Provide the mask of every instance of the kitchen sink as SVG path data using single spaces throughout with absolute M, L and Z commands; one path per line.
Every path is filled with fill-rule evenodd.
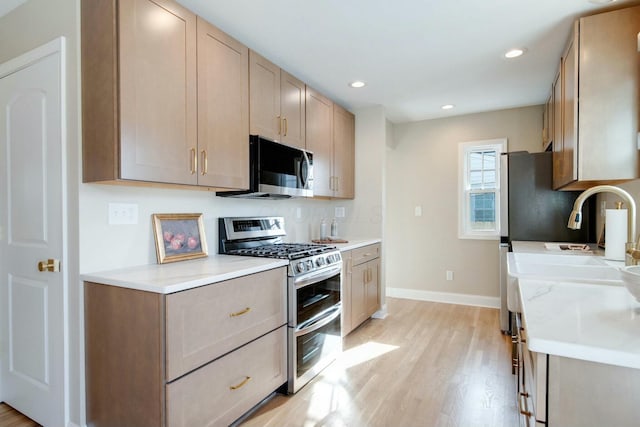
M 558 265 L 565 266 L 570 265 L 577 266 L 590 265 L 605 266 L 607 265 L 605 261 L 599 257 L 592 255 L 586 255 L 568 254 L 564 255 L 540 253 L 512 253 L 517 263 L 522 263 L 544 265 Z
M 509 311 L 520 312 L 520 307 L 518 285 L 518 279 L 536 279 L 559 280 L 567 282 L 577 282 L 606 285 L 624 286 L 620 272 L 618 268 L 608 265 L 602 258 L 591 255 L 565 255 L 530 253 L 517 253 L 509 252 L 507 258 L 507 271 L 508 275 L 507 286 L 507 304 Z

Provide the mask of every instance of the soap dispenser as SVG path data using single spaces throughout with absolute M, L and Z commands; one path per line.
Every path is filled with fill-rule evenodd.
M 327 235 L 327 226 L 326 222 L 324 218 L 323 217 L 320 223 L 320 240 L 326 240 L 328 236 Z

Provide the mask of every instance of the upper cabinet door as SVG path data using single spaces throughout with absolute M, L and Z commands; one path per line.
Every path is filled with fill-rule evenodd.
M 250 84 L 249 88 L 250 104 L 250 134 L 259 135 L 275 141 L 281 141 L 282 126 L 280 108 L 280 85 L 281 81 L 280 74 L 280 68 L 253 51 L 249 52 L 249 78 Z
M 281 134 L 282 142 L 288 145 L 304 149 L 306 147 L 305 138 L 305 102 L 306 84 L 283 70 L 281 70 L 281 111 L 282 129 Z
M 248 48 L 205 21 L 198 17 L 198 184 L 207 186 L 240 189 L 247 189 L 249 185 L 249 84 L 248 78 L 249 56 Z
M 195 161 L 197 139 L 196 32 L 196 16 L 172 1 L 166 0 L 132 0 L 119 2 L 120 96 L 120 127 L 121 135 L 120 148 L 121 156 L 120 179 L 186 184 L 196 184 Z
M 354 198 L 355 192 L 355 173 L 354 169 L 355 159 L 355 116 L 351 113 L 338 105 L 334 104 L 334 121 L 333 125 L 334 131 L 334 170 L 333 174 L 335 177 L 333 187 L 335 197 L 344 198 Z
M 332 180 L 333 144 L 333 102 L 320 94 L 312 88 L 307 87 L 306 94 L 306 145 L 307 149 L 313 152 L 314 196 L 327 197 L 333 197 L 333 191 L 331 186 Z

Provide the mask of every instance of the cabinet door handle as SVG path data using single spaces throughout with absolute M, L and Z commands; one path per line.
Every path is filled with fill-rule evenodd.
M 208 172 L 208 161 L 207 154 L 206 150 L 202 150 L 201 153 L 201 163 L 202 161 L 201 168 L 201 175 L 205 176 Z
M 527 417 L 531 417 L 533 415 L 531 412 L 524 409 L 523 400 L 527 398 L 528 397 L 528 393 L 520 393 L 518 400 L 519 412 L 523 415 Z
M 336 184 L 335 187 L 335 191 L 339 191 L 340 187 L 339 182 L 340 184 L 339 177 L 335 177 Z
M 229 317 L 237 317 L 246 314 L 251 311 L 251 309 L 250 307 L 246 307 L 246 308 L 240 311 L 234 313 L 230 313 Z
M 286 138 L 288 131 L 288 124 L 286 116 L 284 119 L 283 117 L 284 131 L 284 135 Z
M 190 157 L 191 161 L 191 167 L 190 172 L 192 175 L 196 173 L 197 167 L 197 156 L 195 147 L 190 149 L 191 155 Z
M 278 124 L 278 133 L 276 134 L 281 135 L 282 133 L 282 119 L 280 115 L 277 116 Z
M 233 386 L 229 386 L 230 390 L 236 390 L 242 387 L 248 383 L 251 379 L 251 377 L 247 376 L 246 376 L 244 380 L 238 384 Z

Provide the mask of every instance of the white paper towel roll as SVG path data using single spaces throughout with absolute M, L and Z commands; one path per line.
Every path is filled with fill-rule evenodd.
M 624 261 L 625 257 L 625 248 L 627 237 L 627 209 L 606 209 L 605 214 L 605 259 L 620 261 Z

